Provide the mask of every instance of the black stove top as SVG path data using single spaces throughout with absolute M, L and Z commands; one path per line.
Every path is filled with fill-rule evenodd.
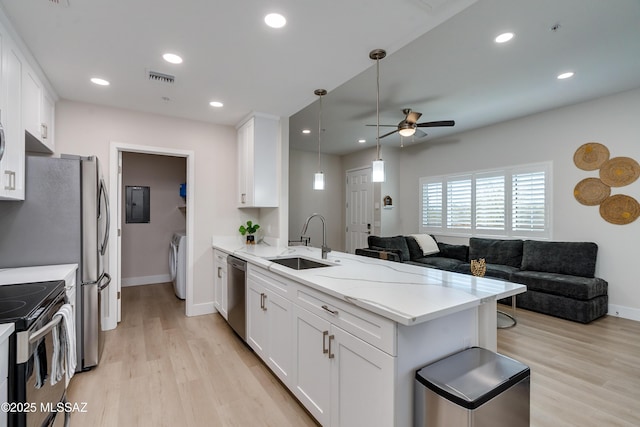
M 26 330 L 37 318 L 64 290 L 65 282 L 61 280 L 55 281 L 5 285 L 0 286 L 0 323 L 15 323 L 15 328 L 17 332 Z

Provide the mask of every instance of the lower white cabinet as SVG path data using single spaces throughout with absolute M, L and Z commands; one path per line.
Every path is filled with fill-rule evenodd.
M 223 317 L 224 319 L 228 319 L 227 308 L 228 304 L 227 293 L 227 254 L 218 250 L 214 250 L 214 306 Z
M 352 426 L 356 425 L 377 426 L 394 426 L 394 390 L 395 358 L 363 341 L 324 319 L 298 306 L 294 306 L 295 321 L 294 325 L 295 381 L 293 391 L 296 396 L 323 426 Z
M 250 346 L 263 360 L 285 385 L 290 386 L 291 380 L 292 342 L 292 326 L 293 318 L 291 301 L 275 292 L 262 275 L 254 275 L 250 269 L 247 278 L 247 291 L 246 295 L 247 313 L 247 341 Z

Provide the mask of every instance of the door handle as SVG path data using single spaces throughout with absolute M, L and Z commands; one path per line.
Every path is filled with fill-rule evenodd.
M 336 355 L 332 353 L 331 346 L 332 340 L 334 340 L 334 335 L 330 335 L 328 338 L 329 338 L 328 353 L 328 357 L 329 359 L 333 359 L 335 356 Z
M 323 331 L 323 354 L 327 354 L 329 351 L 326 346 L 326 338 L 328 335 L 329 331 Z

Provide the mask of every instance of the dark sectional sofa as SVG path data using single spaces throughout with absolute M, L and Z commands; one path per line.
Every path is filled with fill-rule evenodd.
M 357 249 L 356 254 L 412 264 L 465 274 L 470 274 L 470 260 L 484 258 L 486 262 L 486 276 L 523 284 L 527 286 L 527 292 L 517 295 L 516 302 L 518 307 L 582 323 L 588 323 L 606 314 L 608 310 L 607 281 L 594 276 L 598 246 L 593 242 L 563 242 L 477 238 L 470 238 L 469 245 L 453 245 L 437 241 L 439 252 L 426 256 L 414 238 L 410 236 L 398 236 L 390 237 L 368 236 L 369 248 Z M 510 298 L 499 302 L 510 303 Z

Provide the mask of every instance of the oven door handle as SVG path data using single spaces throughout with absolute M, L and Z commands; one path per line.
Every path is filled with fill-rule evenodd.
M 62 321 L 62 315 L 54 315 L 53 319 L 40 329 L 36 331 L 29 335 L 29 343 L 33 343 L 37 341 L 47 334 Z

